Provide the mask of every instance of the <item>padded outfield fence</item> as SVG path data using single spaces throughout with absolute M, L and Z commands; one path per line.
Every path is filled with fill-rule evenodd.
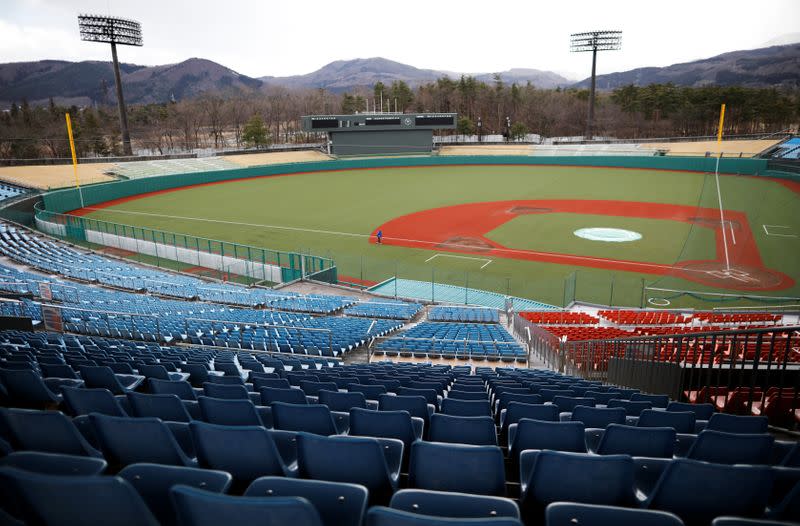
M 201 274 L 206 270 L 217 271 L 211 276 L 229 279 L 238 275 L 253 283 L 285 283 L 305 278 L 332 283 L 336 283 L 336 267 L 331 259 L 307 254 L 279 251 L 171 232 L 162 231 L 53 212 L 43 209 L 37 204 L 36 215 L 36 225 L 39 230 L 56 237 L 79 243 L 112 248 L 123 252 L 147 257 L 144 261 L 159 267 L 195 272 Z M 142 278 L 119 277 L 123 279 L 133 280 Z M 86 275 L 90 281 L 94 276 Z

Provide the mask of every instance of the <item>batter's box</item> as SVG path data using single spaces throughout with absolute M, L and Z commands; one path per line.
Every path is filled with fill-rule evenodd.
M 794 233 L 793 228 L 789 226 L 779 225 L 770 225 L 764 224 L 762 225 L 766 235 L 770 236 L 779 237 L 797 238 L 799 236 Z

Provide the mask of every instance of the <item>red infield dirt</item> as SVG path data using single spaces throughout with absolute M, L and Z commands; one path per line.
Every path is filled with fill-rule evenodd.
M 794 286 L 794 281 L 788 275 L 765 267 L 762 261 L 745 213 L 734 211 L 725 211 L 726 224 L 735 230 L 737 242 L 728 246 L 729 260 L 736 262 L 728 272 L 725 268 L 723 237 L 717 209 L 668 204 L 606 200 L 515 200 L 464 204 L 427 210 L 395 218 L 375 229 L 370 238 L 370 243 L 375 243 L 378 229 L 390 234 L 383 237 L 383 244 L 514 259 L 583 266 L 611 270 L 629 271 L 657 275 L 673 275 L 710 286 L 742 290 L 777 290 Z M 707 261 L 686 261 L 673 265 L 641 262 L 507 248 L 484 236 L 520 214 L 566 213 L 604 215 L 682 221 L 714 229 L 716 242 L 716 259 Z

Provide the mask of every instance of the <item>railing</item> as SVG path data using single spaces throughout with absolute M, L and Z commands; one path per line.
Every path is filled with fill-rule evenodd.
M 739 414 L 765 414 L 776 425 L 784 426 L 795 425 L 795 410 L 800 410 L 800 325 L 763 328 L 623 338 L 616 339 L 563 342 L 560 347 L 565 372 L 586 378 L 639 389 L 645 392 L 667 394 L 675 400 L 715 404 L 718 410 Z
M 518 313 L 513 316 L 513 326 L 514 332 L 518 339 L 527 343 L 529 350 L 529 364 L 530 362 L 530 356 L 534 355 L 544 363 L 549 368 L 560 371 L 564 369 L 563 357 L 560 351 L 560 340 L 554 335 L 520 316 Z

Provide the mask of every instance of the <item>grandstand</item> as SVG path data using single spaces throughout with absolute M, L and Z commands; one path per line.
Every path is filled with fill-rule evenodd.
M 358 526 L 411 525 L 713 524 L 724 526 L 726 514 L 757 524 L 787 524 L 800 522 L 800 347 L 800 319 L 790 305 L 780 309 L 660 310 L 573 305 L 566 308 L 498 292 L 396 277 L 355 290 L 315 281 L 313 293 L 294 282 L 291 290 L 210 280 L 86 250 L 16 224 L 0 224 L 0 412 L 0 517 L 10 524 L 216 524 L 226 521 Z M 182 166 L 123 167 L 129 179 L 228 168 L 217 160 Z

